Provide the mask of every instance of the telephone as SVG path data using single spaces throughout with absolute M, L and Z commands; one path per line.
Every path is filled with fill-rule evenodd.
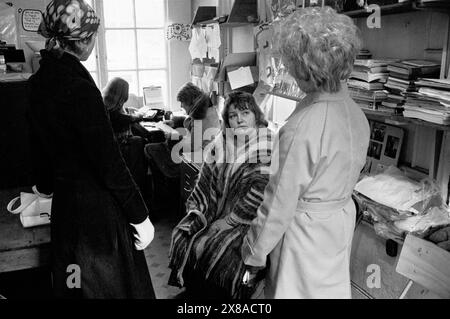
M 143 117 L 143 121 L 152 122 L 158 122 L 163 120 L 164 119 L 165 111 L 162 109 L 150 109 L 144 113 Z

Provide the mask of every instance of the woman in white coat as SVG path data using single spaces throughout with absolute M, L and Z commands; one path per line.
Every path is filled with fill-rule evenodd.
M 346 85 L 346 80 L 349 76 L 360 45 L 357 28 L 349 17 L 337 13 L 329 7 L 319 8 L 298 9 L 282 23 L 278 37 L 281 56 L 288 71 L 307 95 L 298 105 L 278 134 L 272 160 L 270 180 L 265 190 L 264 199 L 243 243 L 242 256 L 251 273 L 269 264 L 266 280 L 265 298 L 351 298 L 349 263 L 356 211 L 351 195 L 360 173 L 365 163 L 370 131 L 368 121 L 359 107 L 350 97 Z

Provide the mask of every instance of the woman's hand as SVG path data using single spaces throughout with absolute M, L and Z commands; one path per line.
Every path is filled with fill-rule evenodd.
M 246 270 L 244 274 L 242 283 L 245 285 L 250 287 L 256 285 L 256 284 L 261 278 L 261 271 L 264 270 L 264 267 L 258 267 L 250 266 L 246 265 Z

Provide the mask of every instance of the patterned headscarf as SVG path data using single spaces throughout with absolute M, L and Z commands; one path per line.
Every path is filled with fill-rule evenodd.
M 46 49 L 59 48 L 61 39 L 70 40 L 81 40 L 86 39 L 93 35 L 97 30 L 101 21 L 96 15 L 93 9 L 83 0 L 53 0 L 47 7 L 41 23 L 39 27 L 38 33 L 47 38 Z

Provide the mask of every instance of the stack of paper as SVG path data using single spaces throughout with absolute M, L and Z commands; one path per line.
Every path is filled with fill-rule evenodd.
M 387 64 L 393 60 L 391 59 L 356 59 L 354 65 L 353 71 L 350 76 L 348 83 L 350 94 L 355 101 L 362 107 L 367 108 L 376 109 L 381 102 L 386 99 L 387 95 L 384 91 L 384 84 L 387 80 L 389 74 L 387 71 Z
M 412 117 L 439 124 L 450 125 L 450 80 L 446 79 L 436 79 L 424 78 L 418 80 L 415 85 L 419 88 L 417 92 L 409 92 L 405 93 L 406 101 L 404 106 L 405 110 L 404 115 L 406 117 Z

